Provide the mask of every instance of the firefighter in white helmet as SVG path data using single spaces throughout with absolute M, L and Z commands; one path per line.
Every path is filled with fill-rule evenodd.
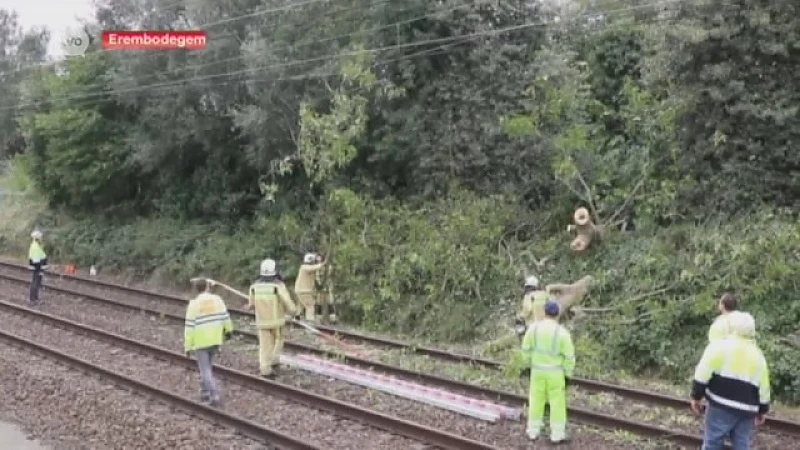
M 540 280 L 535 276 L 529 276 L 525 279 L 523 296 L 521 311 L 517 318 L 516 323 L 519 334 L 524 334 L 526 329 L 536 321 L 544 319 L 544 306 L 549 297 L 548 293 L 541 287 Z
M 296 308 L 287 289 L 277 273 L 275 260 L 266 259 L 261 262 L 259 279 L 250 287 L 248 309 L 255 307 L 256 325 L 258 330 L 259 348 L 259 367 L 261 376 L 268 378 L 274 377 L 279 364 L 278 359 L 283 347 L 285 337 L 284 332 L 287 314 L 293 315 Z
M 325 262 L 320 256 L 313 253 L 307 253 L 303 259 L 303 263 L 299 268 L 295 283 L 294 290 L 301 308 L 305 311 L 304 316 L 305 320 L 310 321 L 315 321 L 316 317 L 316 313 L 315 309 L 318 302 L 317 279 L 318 272 L 325 266 Z
M 40 230 L 34 230 L 31 234 L 32 241 L 29 248 L 29 266 L 32 271 L 32 277 L 30 285 L 29 302 L 32 307 L 40 304 L 40 300 L 39 296 L 43 280 L 43 271 L 48 270 L 48 258 L 42 246 L 42 240 L 43 236 Z

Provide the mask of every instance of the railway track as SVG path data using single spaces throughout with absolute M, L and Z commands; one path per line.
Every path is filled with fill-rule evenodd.
M 322 332 L 352 341 L 361 342 L 386 348 L 400 349 L 444 361 L 464 363 L 500 370 L 504 363 L 476 356 L 461 354 L 431 347 L 419 346 L 394 339 L 362 333 L 337 327 L 322 325 L 314 325 Z M 347 357 L 348 363 L 358 366 L 382 370 L 389 373 L 412 378 L 443 387 L 456 388 L 468 393 L 483 395 L 493 398 L 514 403 L 521 401 L 518 395 L 496 390 L 492 391 L 481 387 L 415 371 L 411 371 L 390 365 L 351 356 Z M 679 409 L 689 408 L 689 402 L 684 398 L 578 377 L 571 380 L 575 386 L 590 392 L 609 393 L 628 399 L 645 402 L 655 405 Z M 72 282 L 82 287 L 106 289 L 172 305 L 180 309 L 186 306 L 187 300 L 181 297 L 147 290 L 102 280 L 74 275 L 57 274 L 58 280 Z M 768 416 L 766 426 L 772 430 L 779 432 L 800 435 L 800 422 Z M 333 353 L 300 343 L 287 341 L 286 345 L 287 349 L 331 357 Z M 68 295 L 77 295 L 105 302 L 114 302 L 103 296 L 64 287 L 58 287 L 61 292 Z M 27 266 L 12 262 L 0 261 L 0 269 L 28 274 Z M 255 317 L 252 312 L 237 308 L 229 308 L 231 316 L 251 320 Z M 0 277 L 12 281 L 28 283 L 28 279 L 16 276 L 12 277 L 0 272 Z M 242 332 L 245 338 L 253 338 L 253 333 Z M 128 308 L 130 304 L 122 302 L 116 302 L 119 306 Z
M 371 411 L 358 406 L 308 392 L 222 366 L 215 365 L 217 377 L 228 380 L 243 388 L 235 393 L 236 397 L 251 405 L 267 404 L 252 400 L 258 395 L 266 395 L 289 402 L 303 404 L 303 408 L 326 411 L 336 416 L 368 425 L 374 429 L 404 437 L 408 441 L 396 443 L 390 447 L 400 448 L 407 447 L 409 441 L 420 441 L 438 448 L 451 449 L 496 450 L 496 447 L 422 425 Z M 188 378 L 186 372 L 196 370 L 194 361 L 179 353 L 82 324 L 0 300 L 0 309 L 19 318 L 24 329 L 37 336 L 57 335 L 58 346 L 88 349 L 93 358 L 106 362 L 124 360 L 126 355 L 120 355 L 118 349 L 123 348 L 138 355 L 146 355 L 152 359 L 143 365 L 148 368 L 148 376 L 158 374 L 159 380 L 182 380 Z M 202 415 L 212 421 L 233 427 L 250 437 L 289 449 L 319 449 L 332 447 L 308 443 L 257 423 L 199 403 L 188 398 L 153 386 L 129 375 L 105 368 L 95 362 L 71 356 L 66 352 L 24 337 L 0 331 L 0 338 L 18 345 L 24 346 L 78 368 L 99 374 L 132 389 L 156 396 L 164 401 L 180 406 L 190 413 Z M 49 333 L 41 328 L 55 327 L 84 338 L 66 336 L 62 333 Z M 277 415 L 287 414 L 286 406 L 277 405 L 273 412 Z M 106 351 L 90 341 L 102 342 L 114 346 Z M 263 417 L 264 409 L 249 412 L 256 417 Z M 305 416 L 321 420 L 318 413 L 306 412 Z M 234 397 L 234 392 L 224 392 L 225 397 Z M 338 434 L 353 432 L 344 427 Z M 365 436 L 372 442 L 377 442 L 375 437 Z M 336 427 L 343 428 L 339 420 Z M 274 398 L 269 404 L 275 404 Z
M 502 369 L 504 363 L 484 358 L 423 346 L 418 346 L 397 340 L 324 325 L 314 325 L 321 331 L 348 340 L 389 348 L 399 349 L 441 360 L 454 362 L 467 363 L 493 369 Z M 571 381 L 577 386 L 588 391 L 612 393 L 621 397 L 673 408 L 688 408 L 689 404 L 686 399 L 579 377 L 575 377 Z M 161 302 L 172 304 L 179 308 L 185 308 L 187 300 L 179 296 L 169 295 L 95 279 L 71 275 L 58 275 L 59 279 L 85 286 L 109 289 Z M 777 431 L 788 432 L 800 430 L 800 423 L 794 423 L 768 418 L 768 424 Z M 21 273 L 28 273 L 28 268 L 19 264 L 0 261 L 0 270 L 5 269 Z M 228 309 L 232 316 L 251 320 L 254 316 L 252 312 L 232 307 Z M 287 347 L 308 352 L 307 346 L 287 341 Z M 65 293 L 73 295 L 87 295 L 74 289 L 63 288 Z M 24 278 L 14 277 L 14 281 L 20 281 Z M 4 274 L 0 273 L 0 278 L 7 278 Z M 23 281 L 28 282 L 27 277 Z
M 72 283 L 60 283 L 59 287 L 49 286 L 55 292 L 105 303 L 135 311 L 143 311 L 176 322 L 183 322 L 182 312 L 187 301 L 177 296 L 166 296 L 152 292 L 106 282 L 96 283 L 94 279 L 86 279 L 81 277 L 57 276 L 58 280 L 72 281 L 76 286 L 104 289 L 102 295 L 93 294 L 80 290 L 60 287 Z M 523 406 L 527 399 L 521 395 L 511 392 L 489 389 L 474 385 L 354 357 L 345 357 L 348 364 L 377 370 L 424 383 L 505 402 L 517 406 Z M 697 446 L 701 443 L 698 436 L 648 424 L 596 413 L 582 408 L 572 408 L 570 412 L 573 417 L 582 422 L 608 428 L 621 428 L 646 436 L 656 437 L 674 442 L 680 445 Z M 681 399 L 589 380 L 584 380 L 591 385 L 590 390 L 597 391 L 609 391 L 634 400 L 676 408 L 684 408 L 687 403 Z M 795 435 L 800 434 L 800 424 L 782 419 L 769 417 L 770 430 Z M 343 357 L 318 348 L 296 343 L 287 343 L 287 348 L 298 352 L 309 353 L 329 357 Z M 135 302 L 122 302 L 108 299 L 109 294 L 108 289 L 138 297 Z M 451 360 L 475 362 L 480 359 L 465 355 L 455 355 Z M 27 284 L 27 279 L 6 275 L 0 273 L 0 278 Z M 240 330 L 239 335 L 248 340 L 255 340 L 255 334 Z M 144 307 L 141 303 L 152 303 L 162 305 L 156 309 Z M 500 363 L 484 360 L 488 363 L 483 366 L 498 368 Z M 242 317 L 252 317 L 248 311 L 238 311 Z M 452 354 L 436 349 L 430 349 L 435 354 Z M 404 344 L 397 341 L 387 340 L 395 344 L 388 346 L 397 347 Z M 11 270 L 20 270 L 17 265 L 11 264 Z M 360 333 L 344 332 L 359 337 Z M 383 342 L 384 338 L 368 337 Z M 6 264 L 1 264 L 0 269 L 10 267 Z M 165 312 L 163 308 L 169 309 L 174 312 Z M 236 314 L 236 309 L 232 309 L 232 314 Z M 328 326 L 329 330 L 339 330 Z M 145 302 L 139 296 L 150 301 Z
M 236 429 L 240 433 L 256 440 L 274 445 L 281 449 L 304 450 L 322 450 L 322 448 L 292 437 L 242 418 L 214 409 L 185 397 L 175 394 L 135 379 L 118 372 L 106 369 L 81 358 L 75 357 L 61 351 L 0 329 L 0 339 L 10 345 L 38 353 L 75 369 L 98 375 L 118 385 L 146 395 L 154 397 L 191 415 L 201 417 L 213 423 L 220 424 Z
M 374 369 L 421 382 L 463 392 L 469 394 L 499 400 L 515 406 L 523 406 L 527 400 L 524 396 L 511 392 L 500 391 L 413 371 L 353 357 L 345 357 L 347 363 L 358 366 Z M 699 436 L 654 425 L 598 413 L 584 408 L 572 407 L 569 414 L 578 421 L 606 428 L 624 429 L 640 435 L 662 439 L 684 446 L 700 446 L 701 440 Z M 107 294 L 102 296 L 66 288 L 52 286 L 49 288 L 58 293 L 85 298 L 89 300 L 108 304 L 134 311 L 143 311 L 180 324 L 184 321 L 182 314 L 172 312 L 166 312 L 161 308 L 146 308 L 140 304 L 108 299 Z M 340 357 L 342 356 L 313 347 L 296 344 L 290 347 L 296 351 L 331 357 Z M 255 335 L 246 331 L 239 331 L 239 335 L 248 340 L 255 340 Z M 26 281 L 22 278 L 0 275 L 1 277 L 21 283 Z M 180 307 L 185 309 L 185 300 Z M 178 304 L 172 301 L 168 304 Z

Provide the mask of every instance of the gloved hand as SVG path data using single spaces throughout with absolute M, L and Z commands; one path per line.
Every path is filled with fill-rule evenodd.
M 568 388 L 570 386 L 571 382 L 571 378 L 569 377 L 565 377 L 565 388 Z
M 520 373 L 520 378 L 529 378 L 531 374 L 531 369 L 529 368 L 524 368 Z
M 223 338 L 224 336 L 224 340 L 226 341 L 230 340 L 233 336 L 233 332 L 231 331 L 227 332 L 225 332 Z
M 527 330 L 527 326 L 524 318 L 520 316 L 516 316 L 515 318 L 514 327 L 515 331 L 518 336 L 524 336 Z

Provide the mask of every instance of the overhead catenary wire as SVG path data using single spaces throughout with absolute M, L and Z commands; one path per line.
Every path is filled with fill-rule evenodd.
M 266 15 L 272 13 L 281 12 L 290 10 L 311 4 L 322 2 L 327 0 L 310 0 L 303 2 L 297 2 L 275 8 L 271 8 L 228 18 L 221 21 L 214 21 L 203 24 L 196 25 L 196 27 L 209 29 L 222 23 L 228 23 L 253 17 Z M 33 70 L 37 68 L 59 65 L 64 61 L 47 61 L 42 63 L 23 67 L 12 71 L 0 72 L 0 77 L 7 74 L 25 70 Z M 661 1 L 651 4 L 643 5 L 615 10 L 607 10 L 606 13 L 627 9 L 640 9 L 643 7 L 665 3 Z M 357 8 L 355 7 L 351 7 L 332 11 L 329 13 L 346 11 Z M 456 8 L 450 8 L 440 11 L 430 13 L 434 15 L 443 13 Z M 139 53 L 140 57 L 153 55 L 148 51 L 144 51 L 145 53 Z M 369 7 L 377 6 L 384 3 L 388 3 L 388 1 L 382 0 Z M 596 15 L 597 13 L 584 14 L 584 17 L 591 17 Z M 674 3 L 682 0 L 667 0 L 666 3 Z M 105 49 L 96 50 L 102 52 L 117 50 Z M 468 2 L 466 6 L 471 6 L 475 5 Z M 458 5 L 462 7 L 466 5 Z
M 325 1 L 328 0 L 314 0 L 300 3 L 292 3 L 282 7 L 263 10 L 226 19 L 227 23 L 272 13 L 288 11 L 295 8 Z M 0 78 L 11 74 L 39 69 L 45 67 L 51 67 L 63 64 L 65 60 L 54 60 L 28 65 L 15 69 L 0 72 Z M 432 17 L 450 11 L 472 5 L 468 0 L 467 3 L 428 14 L 414 19 L 387 24 L 375 29 L 380 29 L 394 27 L 428 17 Z M 140 50 L 138 51 L 128 51 L 127 57 L 138 58 L 152 57 L 153 53 L 149 50 Z M 360 8 L 363 10 L 363 5 L 359 5 L 327 11 L 320 17 L 324 17 Z M 306 45 L 333 40 L 374 30 L 368 29 L 323 39 L 315 42 L 311 41 Z M 221 20 L 195 26 L 197 28 L 207 29 L 222 24 Z M 381 0 L 366 6 L 371 8 L 392 2 L 390 0 Z M 116 52 L 120 50 L 100 48 L 92 53 L 107 52 Z M 220 64 L 224 61 L 220 60 L 209 63 L 197 65 L 196 68 L 203 66 Z M 235 32 L 218 36 L 216 38 L 222 38 L 235 36 Z M 411 10 L 413 7 L 398 9 L 397 13 Z M 236 60 L 240 57 L 228 58 L 225 62 Z M 340 20 L 333 20 L 328 23 L 340 23 Z M 179 32 L 183 30 L 161 30 Z M 287 47 L 297 47 L 297 45 L 290 45 Z M 212 45 L 220 41 L 212 41 Z M 345 22 L 354 22 L 352 19 Z
M 219 74 L 213 74 L 190 78 L 183 78 L 171 81 L 124 89 L 114 90 L 114 93 L 120 93 L 137 92 L 160 87 L 175 86 L 185 83 L 263 72 L 269 72 L 270 70 L 296 66 L 309 63 L 327 61 L 345 57 L 349 57 L 386 51 L 410 48 L 427 45 L 444 44 L 457 42 L 461 40 L 465 43 L 479 37 L 489 37 L 521 30 L 557 24 L 564 24 L 564 22 L 551 20 L 540 22 L 530 22 L 496 29 L 440 38 L 429 39 L 374 48 L 349 51 L 334 54 L 270 65 L 245 69 Z M 656 2 L 612 10 L 605 11 L 605 13 L 620 12 L 628 12 L 659 5 L 676 3 L 682 0 L 662 0 Z M 47 100 L 71 100 L 107 96 L 108 92 L 72 96 L 52 97 Z M 25 108 L 36 105 L 36 102 L 11 106 L 10 108 Z M 572 21 L 591 16 L 589 15 L 578 15 L 569 19 Z M 1 111 L 9 107 L 0 107 Z
M 257 83 L 274 83 L 300 81 L 305 81 L 330 78 L 340 76 L 338 73 L 313 73 L 309 74 L 304 74 L 267 78 L 241 78 L 210 82 L 199 87 L 211 87 L 232 84 Z M 425 56 L 433 56 L 448 53 L 447 47 L 461 44 L 459 43 L 440 46 L 433 49 L 428 49 L 399 57 L 376 62 L 376 65 L 380 65 Z M 179 93 L 185 86 L 166 86 L 152 89 L 159 94 L 174 93 Z M 92 101 L 87 104 L 80 104 L 74 106 L 89 106 L 95 102 L 108 101 L 104 99 L 88 99 Z M 86 99 L 77 99 L 77 101 L 85 101 Z M 107 94 L 113 94 L 112 91 Z
M 321 43 L 381 30 L 388 29 L 426 19 L 472 5 L 465 3 L 447 9 L 407 19 L 378 26 L 371 28 L 338 35 L 317 40 L 308 40 L 295 44 L 287 45 L 292 49 L 300 48 Z M 156 77 L 160 75 L 167 75 L 214 66 L 230 62 L 241 61 L 243 58 L 242 54 L 231 57 L 200 64 L 188 64 L 173 70 L 167 70 L 159 71 L 146 75 L 148 77 Z M 89 88 L 93 87 L 102 88 L 107 85 L 103 83 L 87 84 L 83 86 Z M 130 76 L 117 81 L 141 81 L 140 77 Z
M 234 22 L 245 19 L 293 9 L 312 4 L 330 1 L 328 0 L 305 0 L 305 1 L 290 3 L 286 5 L 260 10 L 245 14 L 224 19 L 196 25 L 196 27 L 205 29 L 228 23 Z M 42 63 L 24 68 L 18 70 L 30 70 L 41 67 L 58 65 L 62 61 L 47 61 Z M 174 6 L 179 6 L 182 4 L 173 4 L 163 8 L 155 8 L 156 12 Z M 0 72 L 0 77 L 4 76 L 8 74 L 17 72 L 17 70 L 11 71 Z M 112 51 L 109 49 L 101 49 L 97 51 Z

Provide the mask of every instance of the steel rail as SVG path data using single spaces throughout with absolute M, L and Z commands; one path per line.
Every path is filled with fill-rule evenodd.
M 80 358 L 75 357 L 16 335 L 0 330 L 0 339 L 5 340 L 9 344 L 31 350 L 80 370 L 101 375 L 116 384 L 154 397 L 191 415 L 200 416 L 213 423 L 223 424 L 252 439 L 270 444 L 286 450 L 323 450 L 317 446 L 255 423 L 246 419 L 218 410 L 192 400 L 144 383 L 114 371 L 106 369 Z
M 366 424 L 385 431 L 446 449 L 483 450 L 497 450 L 496 447 L 450 433 L 354 405 L 277 382 L 254 376 L 228 367 L 215 364 L 215 370 L 224 377 L 238 384 L 295 402 L 301 403 L 309 407 L 326 411 L 338 416 Z M 38 311 L 16 304 L 0 300 L 0 308 L 19 314 L 31 316 L 49 322 L 55 326 L 72 330 L 99 340 L 126 347 L 134 351 L 145 353 L 160 359 L 181 364 L 189 368 L 196 368 L 194 360 L 183 355 L 160 347 L 56 316 Z
M 328 357 L 343 358 L 347 362 L 357 366 L 381 370 L 404 377 L 417 379 L 451 389 L 455 389 L 476 395 L 491 397 L 524 407 L 528 399 L 521 395 L 505 391 L 490 389 L 475 385 L 367 360 L 339 354 L 300 344 L 291 344 L 287 342 L 285 347 Z M 640 422 L 607 415 L 576 407 L 568 407 L 568 413 L 580 422 L 605 428 L 624 429 L 645 436 L 668 440 L 678 444 L 697 447 L 702 444 L 702 437 Z M 183 323 L 185 317 L 155 310 L 60 287 L 49 287 L 54 291 L 116 306 L 133 311 L 145 313 L 165 318 L 178 323 Z M 236 329 L 235 334 L 251 340 L 257 340 L 255 333 Z M 0 307 L 15 308 L 32 313 L 38 312 L 24 307 L 0 301 Z M 42 313 L 37 313 L 54 320 L 69 322 L 64 319 Z M 78 327 L 91 328 L 84 325 L 75 323 Z M 183 355 L 175 354 L 190 363 Z M 5 275 L 0 274 L 0 278 L 10 279 Z M 119 336 L 123 340 L 130 339 Z M 99 330 L 101 333 L 112 334 Z M 256 381 L 263 381 L 257 377 Z M 17 281 L 23 280 L 12 278 Z
M 394 339 L 366 334 L 334 327 L 315 324 L 316 329 L 343 337 L 382 346 L 404 349 L 423 355 L 429 356 L 442 360 L 467 363 L 494 369 L 503 369 L 504 363 L 484 358 L 423 346 L 418 346 Z M 677 409 L 689 409 L 689 400 L 679 397 L 575 376 L 571 381 L 576 386 L 591 392 L 610 393 L 625 398 Z M 184 305 L 189 301 L 182 297 L 119 284 L 94 278 L 59 273 L 58 278 L 109 289 L 114 289 L 149 298 L 168 301 L 175 304 Z M 800 435 L 800 422 L 768 416 L 764 426 L 774 431 L 796 435 Z M 131 306 L 87 293 L 59 287 L 64 294 L 76 295 L 116 304 L 122 307 Z M 286 341 L 286 347 L 317 354 L 324 351 L 299 344 Z M 15 262 L 0 261 L 0 268 L 4 267 L 21 271 L 29 272 L 29 267 Z M 231 315 L 253 319 L 255 313 L 239 308 L 228 308 Z M 417 375 L 405 374 L 421 379 L 428 377 L 428 382 L 437 383 L 434 376 L 418 373 Z M 0 278 L 29 283 L 28 279 L 21 279 L 0 273 Z M 439 378 L 438 383 L 444 387 L 455 380 Z M 476 392 L 470 389 L 484 389 L 474 385 L 464 388 L 465 392 Z M 399 368 L 384 365 L 384 370 L 397 372 Z M 45 285 L 51 289 L 57 289 L 45 280 Z M 352 362 L 357 364 L 359 358 L 349 357 Z M 502 399 L 504 395 L 494 394 L 497 399 Z M 373 365 L 378 363 L 366 361 Z M 508 401 L 515 401 L 506 397 Z M 490 396 L 493 394 L 483 393 Z

